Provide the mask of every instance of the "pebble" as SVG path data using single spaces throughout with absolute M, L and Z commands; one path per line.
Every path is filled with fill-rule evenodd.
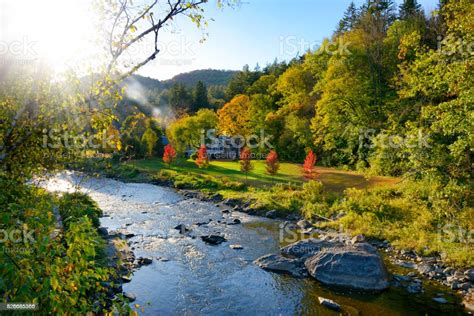
M 318 297 L 319 303 L 324 306 L 328 308 L 336 311 L 340 311 L 341 310 L 341 306 L 332 300 L 326 298 L 320 297 Z
M 437 297 L 432 299 L 434 300 L 434 301 L 441 304 L 445 304 L 449 302 L 443 297 Z
M 134 302 L 136 300 L 136 296 L 132 293 L 124 292 L 123 295 L 126 298 L 131 302 Z

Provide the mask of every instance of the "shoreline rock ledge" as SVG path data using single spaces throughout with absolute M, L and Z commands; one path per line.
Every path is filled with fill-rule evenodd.
M 280 249 L 281 253 L 291 261 L 293 267 L 300 264 L 305 267 L 309 275 L 318 281 L 329 286 L 365 291 L 381 291 L 389 287 L 389 275 L 382 259 L 376 248 L 365 242 L 351 244 L 347 244 L 337 241 L 327 241 L 313 238 L 302 240 L 287 246 Z M 282 259 L 281 254 L 263 256 L 254 262 L 264 269 L 271 271 L 275 269 L 268 269 L 263 265 L 259 264 L 262 260 L 271 266 L 269 259 L 275 258 L 281 261 Z

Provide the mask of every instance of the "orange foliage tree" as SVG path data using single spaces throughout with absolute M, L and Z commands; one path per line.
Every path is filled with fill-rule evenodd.
M 167 144 L 164 149 L 163 160 L 165 163 L 170 164 L 173 162 L 176 157 L 176 152 L 172 146 L 171 144 Z
M 196 165 L 200 168 L 206 168 L 209 166 L 209 162 L 207 152 L 206 146 L 205 145 L 201 145 L 201 146 L 197 152 L 197 157 L 195 161 Z
M 303 166 L 303 170 L 305 178 L 311 179 L 315 177 L 316 175 L 314 169 L 315 164 L 317 160 L 317 158 L 315 154 L 314 154 L 312 150 L 310 150 L 307 155 L 304 162 Z
M 278 156 L 276 152 L 277 151 L 271 150 L 266 159 L 266 170 L 268 174 L 272 175 L 272 182 L 273 180 L 273 176 L 278 172 L 280 165 L 278 160 Z

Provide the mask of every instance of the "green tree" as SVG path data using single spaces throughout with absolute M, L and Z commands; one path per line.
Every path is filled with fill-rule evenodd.
M 402 4 L 400 4 L 399 9 L 399 15 L 400 19 L 407 19 L 415 17 L 423 13 L 422 12 L 421 5 L 416 1 L 418 0 L 404 0 Z
M 196 112 L 200 109 L 209 107 L 209 103 L 207 87 L 206 86 L 202 81 L 198 81 L 192 92 L 192 109 L 191 107 L 192 112 Z
M 359 14 L 354 2 L 352 1 L 349 5 L 345 12 L 343 17 L 340 21 L 338 26 L 337 33 L 338 34 L 352 30 L 356 25 L 358 21 L 359 18 Z

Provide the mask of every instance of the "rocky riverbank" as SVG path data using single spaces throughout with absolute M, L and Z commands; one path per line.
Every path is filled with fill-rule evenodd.
M 341 268 L 343 272 L 346 266 L 348 271 L 360 262 L 374 261 L 370 273 L 377 271 L 376 286 L 360 289 L 371 290 L 381 290 L 390 285 L 404 288 L 408 293 L 415 294 L 424 292 L 422 279 L 434 281 L 455 291 L 462 297 L 462 304 L 468 312 L 474 313 L 474 269 L 457 269 L 445 265 L 440 257 L 424 257 L 411 250 L 400 250 L 393 247 L 388 241 L 372 240 L 367 241 L 363 235 L 359 235 L 352 238 L 346 234 L 331 230 L 323 230 L 318 228 L 310 222 L 302 219 L 296 214 L 286 214 L 272 210 L 264 211 L 251 208 L 251 202 L 238 199 L 225 199 L 219 194 L 208 195 L 195 190 L 178 190 L 181 194 L 189 198 L 195 198 L 213 203 L 221 208 L 223 212 L 231 212 L 235 211 L 269 218 L 286 220 L 282 225 L 291 230 L 297 230 L 304 235 L 309 236 L 316 233 L 327 250 L 316 259 L 307 262 L 299 257 L 291 254 L 288 249 L 301 247 L 302 242 L 281 249 L 282 254 L 270 254 L 258 259 L 256 264 L 270 271 L 287 273 L 295 277 L 306 277 L 310 275 L 323 283 L 330 285 L 343 285 L 351 280 L 357 283 L 357 278 L 362 279 L 369 277 L 368 273 L 357 276 L 351 274 L 345 275 L 342 272 L 343 284 L 338 284 L 332 281 L 331 276 L 334 271 L 328 271 L 327 275 L 315 277 L 315 269 L 321 262 L 336 256 L 351 258 L 346 261 L 342 259 Z M 413 270 L 405 274 L 393 274 L 387 279 L 383 271 L 387 269 L 380 262 L 378 252 L 384 253 L 393 265 Z M 440 295 L 432 298 L 438 304 L 446 304 L 450 302 Z M 331 220 L 322 217 L 322 221 Z M 358 286 L 349 286 L 349 288 L 358 288 Z M 314 242 L 306 251 L 312 247 Z
M 382 253 L 385 260 L 396 266 L 412 270 L 401 273 L 394 273 L 390 278 L 390 285 L 402 288 L 409 293 L 423 293 L 424 289 L 423 282 L 427 280 L 434 281 L 455 291 L 463 298 L 463 303 L 467 310 L 473 310 L 473 288 L 472 269 L 461 270 L 446 266 L 439 257 L 423 257 L 412 251 L 396 250 L 388 241 L 368 240 L 368 243 Z M 239 212 L 283 220 L 282 225 L 290 230 L 296 231 L 305 238 L 313 236 L 323 240 L 337 240 L 344 243 L 350 242 L 350 237 L 337 231 L 323 230 L 309 222 L 301 219 L 297 214 L 290 214 L 279 212 L 275 210 L 259 210 L 251 208 L 251 202 L 238 199 L 225 199 L 219 194 L 207 194 L 194 190 L 176 190 L 182 195 L 189 199 L 196 199 L 212 203 L 220 209 L 223 215 L 230 215 L 234 212 Z M 432 300 L 438 304 L 446 304 L 451 301 L 441 296 L 433 296 Z M 156 183 L 150 180 L 152 184 L 171 187 L 171 183 Z M 299 273 L 306 274 L 308 270 L 303 267 Z M 362 236 L 355 236 L 360 241 L 366 239 Z M 333 219 L 320 218 L 324 221 Z M 126 233 L 123 237 L 127 239 Z

